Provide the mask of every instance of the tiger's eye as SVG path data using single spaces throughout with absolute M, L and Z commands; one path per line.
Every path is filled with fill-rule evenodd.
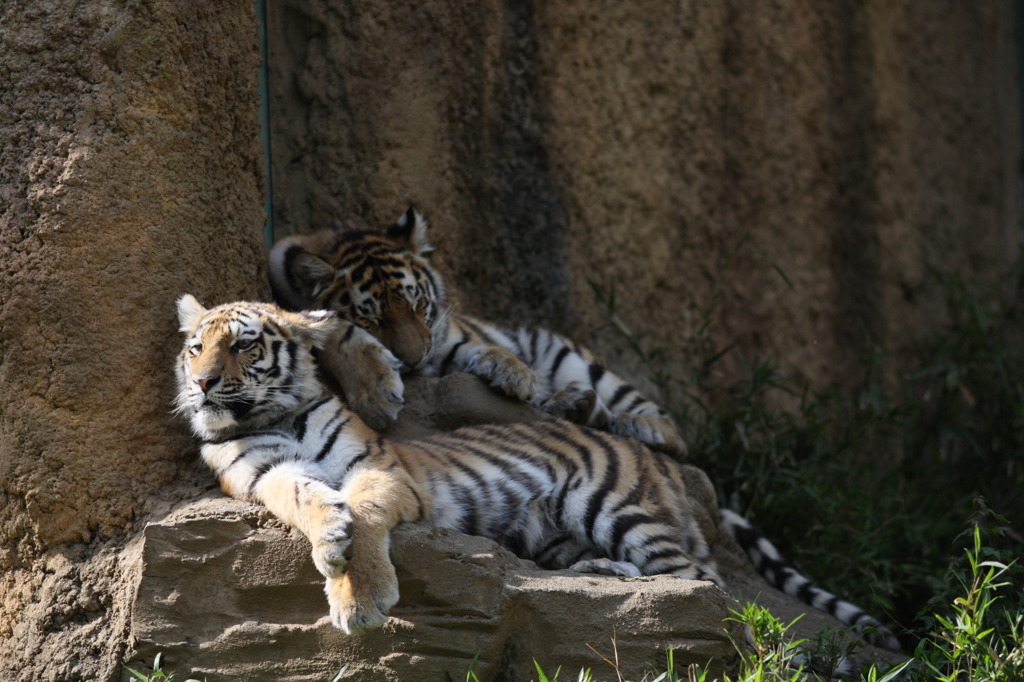
M 189 348 L 189 353 L 192 357 L 197 356 L 201 353 L 203 347 L 202 343 L 194 343 Z
M 236 352 L 243 352 L 247 351 L 251 349 L 255 346 L 255 341 L 251 339 L 241 339 L 236 342 L 234 347 Z

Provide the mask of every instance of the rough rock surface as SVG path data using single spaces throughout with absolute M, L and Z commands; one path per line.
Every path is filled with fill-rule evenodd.
M 439 0 L 410 5 L 355 0 L 269 0 L 274 216 L 278 236 L 347 216 L 384 226 L 412 202 L 431 218 L 438 259 L 459 293 L 463 310 L 500 320 L 541 322 L 584 338 L 606 321 L 589 283 L 615 290 L 620 316 L 648 346 L 664 348 L 669 372 L 686 377 L 688 340 L 701 323 L 698 311 L 717 301 L 716 347 L 739 343 L 726 363 L 769 354 L 787 372 L 808 378 L 816 388 L 859 381 L 865 350 L 896 350 L 941 327 L 942 297 L 929 282 L 926 265 L 986 275 L 1019 252 L 1020 133 L 1012 2 L 791 0 L 768 3 L 710 0 L 618 2 L 492 0 L 459 7 Z M 610 331 L 589 340 L 608 358 L 622 355 L 622 340 Z
M 309 559 L 309 544 L 300 533 L 280 523 L 262 507 L 226 498 L 213 491 L 201 499 L 181 505 L 165 517 L 147 525 L 127 561 L 137 562 L 138 586 L 131 609 L 132 667 L 148 665 L 159 651 L 179 675 L 227 679 L 321 682 L 347 664 L 355 680 L 461 680 L 478 652 L 477 674 L 483 681 L 524 682 L 535 678 L 534 657 L 550 674 L 559 666 L 572 677 L 583 667 L 602 670 L 605 666 L 587 644 L 611 659 L 611 637 L 615 634 L 621 671 L 634 680 L 664 661 L 666 646 L 675 649 L 678 664 L 712 662 L 719 672 L 737 657 L 724 628 L 741 637 L 735 626 L 724 621 L 742 600 L 757 600 L 788 621 L 807 612 L 795 634 L 812 636 L 823 623 L 837 629 L 841 624 L 774 590 L 756 574 L 737 546 L 718 536 L 715 492 L 706 476 L 694 467 L 680 466 L 700 522 L 729 586 L 728 595 L 710 583 L 660 576 L 630 580 L 539 569 L 487 540 L 420 524 L 401 525 L 392 535 L 392 556 L 400 581 L 401 599 L 382 630 L 349 638 L 330 626 L 322 580 Z M 440 379 L 411 379 L 407 387 L 408 408 L 391 436 L 403 437 L 441 422 L 520 421 L 547 417 L 534 410 L 506 410 L 504 401 L 473 376 L 454 375 Z M 891 662 L 896 657 L 873 650 L 875 659 Z
M 263 171 L 258 135 L 258 32 L 250 0 L 198 3 L 192 0 L 120 1 L 47 0 L 43 2 L 3 2 L 0 9 L 0 329 L 0 679 L 76 679 L 75 662 L 123 647 L 123 620 L 113 606 L 118 595 L 82 592 L 82 584 L 120 570 L 102 550 L 112 537 L 122 542 L 139 518 L 155 509 L 168 487 L 189 477 L 190 440 L 183 425 L 170 414 L 173 358 L 181 347 L 174 312 L 174 299 L 187 290 L 209 302 L 260 295 L 265 256 L 261 238 Z M 53 647 L 51 634 L 81 630 L 81 648 Z
M 347 664 L 353 679 L 382 681 L 463 679 L 476 653 L 480 656 L 475 670 L 481 680 L 536 680 L 533 657 L 551 672 L 560 665 L 568 672 L 600 663 L 586 646 L 587 642 L 608 655 L 614 627 L 623 672 L 638 680 L 647 665 L 663 662 L 663 646 L 678 647 L 683 662 L 731 661 L 735 654 L 722 625 L 736 603 L 712 584 L 667 576 L 630 580 L 537 570 L 488 540 L 412 523 L 393 532 L 392 553 L 400 579 L 401 598 L 383 629 L 351 638 L 334 629 L 327 614 L 322 580 L 309 559 L 309 544 L 301 535 L 281 525 L 260 508 L 221 497 L 193 502 L 145 529 L 142 578 L 132 612 L 132 635 L 140 665 L 162 650 L 169 667 L 214 679 L 324 681 Z

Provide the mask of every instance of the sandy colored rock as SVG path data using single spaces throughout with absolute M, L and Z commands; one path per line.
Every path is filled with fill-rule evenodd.
M 125 650 L 113 593 L 80 594 L 83 584 L 108 572 L 109 561 L 96 558 L 111 538 L 123 543 L 139 518 L 155 509 L 169 486 L 196 477 L 189 464 L 192 445 L 184 425 L 171 415 L 173 358 L 181 347 L 173 308 L 176 297 L 188 290 L 209 303 L 261 294 L 263 159 L 257 137 L 259 42 L 251 2 L 76 2 L 5 2 L 0 14 L 0 332 L 0 679 L 95 679 L 94 673 L 75 672 L 76 661 Z M 50 635 L 78 631 L 77 648 L 53 647 Z
M 309 543 L 293 530 L 282 526 L 259 507 L 220 497 L 193 502 L 145 529 L 142 576 L 132 615 L 132 634 L 138 658 L 150 662 L 159 650 L 180 673 L 219 679 L 322 681 L 347 664 L 357 680 L 428 680 L 463 679 L 477 651 L 481 655 L 475 670 L 481 680 L 535 680 L 533 657 L 553 673 L 557 665 L 573 671 L 600 663 L 586 643 L 610 654 L 614 627 L 624 674 L 637 678 L 664 657 L 663 646 L 678 647 L 685 662 L 730 661 L 734 656 L 721 623 L 735 603 L 712 584 L 665 576 L 631 581 L 537 569 L 488 540 L 419 524 L 402 525 L 392 533 L 392 555 L 400 580 L 401 599 L 383 629 L 361 636 L 347 637 L 330 625 L 321 579 L 309 559 Z

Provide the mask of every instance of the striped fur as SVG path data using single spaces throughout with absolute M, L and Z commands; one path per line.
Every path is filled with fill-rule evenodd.
M 187 294 L 178 301 L 181 329 L 188 336 L 178 361 L 178 410 L 189 417 L 194 432 L 202 439 L 201 455 L 228 495 L 261 503 L 310 538 L 315 566 L 324 575 L 333 624 L 351 634 L 379 626 L 398 598 L 397 580 L 388 556 L 389 530 L 400 522 L 426 520 L 438 526 L 489 537 L 543 567 L 630 576 L 666 574 L 721 583 L 675 463 L 638 443 L 564 421 L 470 427 L 412 442 L 388 442 L 317 381 L 312 350 L 351 325 L 328 311 L 293 313 L 265 303 L 233 303 L 208 310 Z M 878 625 L 858 609 L 817 588 L 782 562 L 774 548 L 737 514 L 721 510 L 721 527 L 742 545 L 758 569 L 783 590 L 854 625 Z
M 608 369 L 586 349 L 560 335 L 538 328 L 507 329 L 467 316 L 448 313 L 445 284 L 426 257 L 433 248 L 426 241 L 427 224 L 420 213 L 410 209 L 382 235 L 341 224 L 309 236 L 290 237 L 277 242 L 270 255 L 270 276 L 277 301 L 291 310 L 318 308 L 334 310 L 379 340 L 384 348 L 359 350 L 364 355 L 376 352 L 383 358 L 377 364 L 392 362 L 399 366 L 390 383 L 400 384 L 399 371 L 416 371 L 433 377 L 459 371 L 480 375 L 500 391 L 575 422 L 638 439 L 653 448 L 673 454 L 685 454 L 685 445 L 670 415 Z M 325 360 L 324 367 L 337 378 L 353 409 L 376 428 L 385 428 L 401 410 L 401 394 L 375 392 L 376 382 L 362 377 L 354 366 Z M 328 347 L 341 354 L 357 344 L 371 343 L 367 337 L 334 340 Z
M 743 517 L 729 509 L 720 509 L 720 530 L 734 539 L 748 556 L 757 571 L 775 588 L 817 609 L 833 616 L 845 624 L 852 626 L 854 631 L 871 644 L 893 651 L 900 651 L 899 642 L 890 631 L 858 607 L 818 587 L 786 562 L 771 542 L 767 539 Z

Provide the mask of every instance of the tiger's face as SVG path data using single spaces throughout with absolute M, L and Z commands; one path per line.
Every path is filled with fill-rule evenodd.
M 341 226 L 309 236 L 291 237 L 275 245 L 271 258 L 272 281 L 277 299 L 296 309 L 316 308 L 337 311 L 341 317 L 358 325 L 374 336 L 403 363 L 402 371 L 411 371 L 429 363 L 436 336 L 443 333 L 446 311 L 446 293 L 442 279 L 426 257 L 433 248 L 426 241 L 426 221 L 418 212 L 410 209 L 382 234 Z
M 337 324 L 333 312 L 291 313 L 266 303 L 248 302 L 227 304 L 207 310 L 193 296 L 185 294 L 178 301 L 179 322 L 187 337 L 178 362 L 178 410 L 188 415 L 195 433 L 204 438 L 213 438 L 243 424 L 251 427 L 297 408 L 316 395 L 319 391 L 311 349 L 324 343 Z

